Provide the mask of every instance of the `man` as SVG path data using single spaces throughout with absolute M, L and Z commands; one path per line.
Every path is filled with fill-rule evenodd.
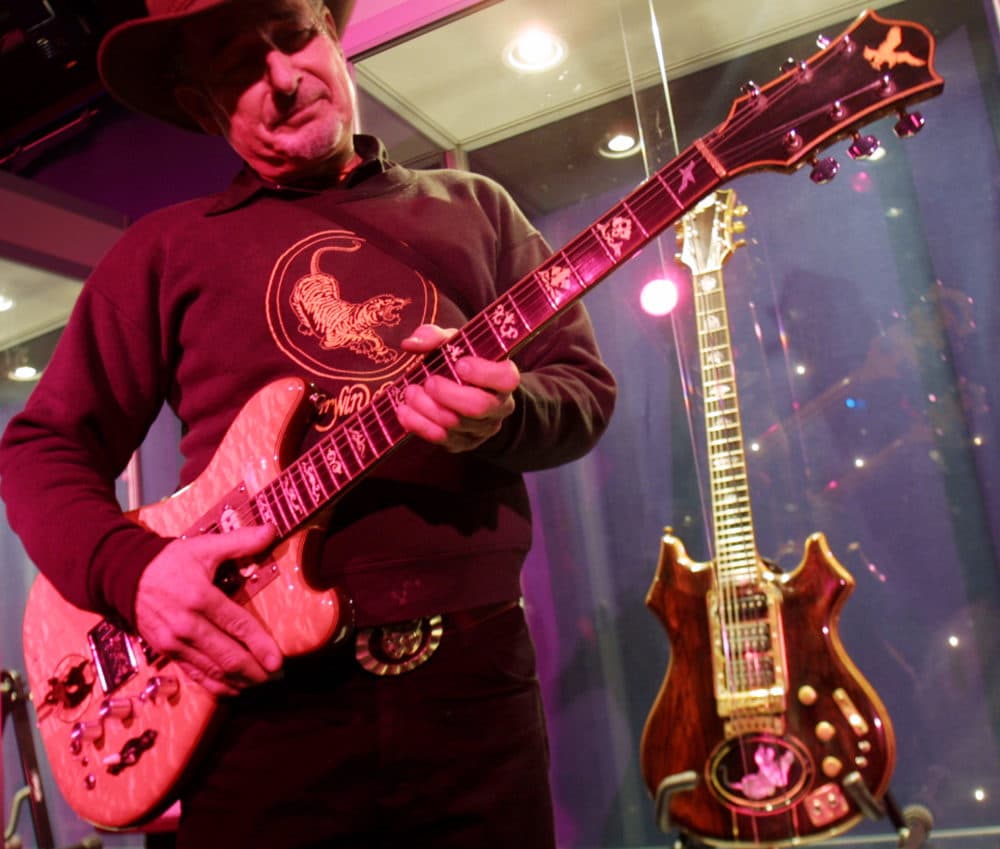
M 230 425 L 253 394 L 277 378 L 298 374 L 316 386 L 317 415 L 306 445 L 336 427 L 548 257 L 548 248 L 505 193 L 488 179 L 453 171 L 413 172 L 391 163 L 375 138 L 352 135 L 355 96 L 338 36 L 350 15 L 350 0 L 148 0 L 149 16 L 117 26 L 102 42 L 98 64 L 107 89 L 132 108 L 182 127 L 222 135 L 247 165 L 226 192 L 155 212 L 131 228 L 90 277 L 45 376 L 0 443 L 0 474 L 10 522 L 39 568 L 78 607 L 120 616 L 197 683 L 233 705 L 227 721 L 184 786 L 179 847 L 552 847 L 554 843 L 545 736 L 531 646 L 519 600 L 519 571 L 530 542 L 530 513 L 521 473 L 575 459 L 591 448 L 605 428 L 616 394 L 582 306 L 570 307 L 511 361 L 464 351 L 449 371 L 409 380 L 390 409 L 410 438 L 335 504 L 319 560 L 319 575 L 349 598 L 356 626 L 351 638 L 303 657 L 283 659 L 269 628 L 212 583 L 219 564 L 266 551 L 277 535 L 268 518 L 224 533 L 165 539 L 122 516 L 112 485 L 165 401 L 182 421 L 183 484 L 203 474 Z M 517 309 L 505 303 L 490 344 L 526 331 Z

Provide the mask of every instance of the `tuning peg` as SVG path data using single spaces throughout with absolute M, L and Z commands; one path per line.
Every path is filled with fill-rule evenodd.
M 817 47 L 821 50 L 825 50 L 830 44 L 830 39 L 826 36 L 821 34 L 816 37 L 816 43 Z
M 738 217 L 742 217 L 746 215 L 748 211 L 748 208 L 746 204 L 740 203 L 735 206 L 733 210 L 734 216 Z
M 798 71 L 800 77 L 807 80 L 811 78 L 811 72 L 808 62 L 788 57 L 779 67 L 779 73 L 783 74 L 792 71 Z
M 899 111 L 899 119 L 894 126 L 894 131 L 897 136 L 901 138 L 907 138 L 912 136 L 919 132 L 925 124 L 925 120 L 920 112 L 907 113 L 904 108 Z
M 740 220 L 732 222 L 731 229 L 733 233 L 740 234 L 746 232 L 746 222 Z
M 820 159 L 817 158 L 813 160 L 813 166 L 810 175 L 810 179 L 817 184 L 823 184 L 829 182 L 835 177 L 839 170 L 839 164 L 837 160 L 832 157 L 827 157 Z
M 854 134 L 854 140 L 847 150 L 852 159 L 866 159 L 872 156 L 881 145 L 877 138 L 872 135 L 868 135 Z
M 740 93 L 751 98 L 756 98 L 760 96 L 761 91 L 759 86 L 753 80 L 749 80 L 740 86 Z

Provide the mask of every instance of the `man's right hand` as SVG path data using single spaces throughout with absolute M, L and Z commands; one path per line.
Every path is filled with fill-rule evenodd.
M 255 554 L 266 548 L 274 539 L 274 529 L 269 526 L 253 526 L 219 534 L 209 534 L 171 541 L 149 564 L 139 580 L 135 602 L 136 628 L 152 648 L 175 661 L 195 681 L 217 696 L 235 695 L 241 689 L 270 679 L 281 667 L 282 655 L 275 641 L 252 613 L 225 595 L 212 581 L 215 571 L 222 562 Z

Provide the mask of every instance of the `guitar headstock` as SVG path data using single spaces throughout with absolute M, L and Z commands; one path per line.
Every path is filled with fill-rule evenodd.
M 734 102 L 726 121 L 705 139 L 720 167 L 729 177 L 752 168 L 794 169 L 815 157 L 815 153 L 835 140 L 855 133 L 865 124 L 896 110 L 901 115 L 896 131 L 901 135 L 911 135 L 923 125 L 921 116 L 905 114 L 906 105 L 939 94 L 945 81 L 933 70 L 934 38 L 925 27 L 911 22 L 887 20 L 868 10 L 844 33 L 807 60 L 801 62 L 764 87 L 749 85 L 746 93 Z M 860 158 L 878 143 L 871 137 L 858 137 L 850 153 Z M 834 173 L 824 174 L 821 168 L 813 178 L 819 183 L 834 175 L 836 163 L 827 163 Z
M 734 235 L 744 232 L 745 225 L 741 218 L 747 211 L 745 206 L 737 203 L 735 190 L 728 189 L 717 191 L 707 196 L 690 212 L 685 215 L 677 225 L 678 260 L 696 274 L 718 271 L 734 252 L 746 242 L 742 239 L 734 239 Z

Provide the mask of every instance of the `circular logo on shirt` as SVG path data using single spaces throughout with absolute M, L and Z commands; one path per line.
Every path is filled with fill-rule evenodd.
M 266 299 L 268 325 L 279 348 L 303 369 L 320 377 L 348 381 L 380 382 L 395 376 L 413 361 L 413 356 L 401 350 L 400 343 L 416 326 L 433 321 L 437 311 L 437 291 L 425 278 L 349 230 L 333 230 L 316 233 L 294 244 L 277 261 L 268 284 Z

